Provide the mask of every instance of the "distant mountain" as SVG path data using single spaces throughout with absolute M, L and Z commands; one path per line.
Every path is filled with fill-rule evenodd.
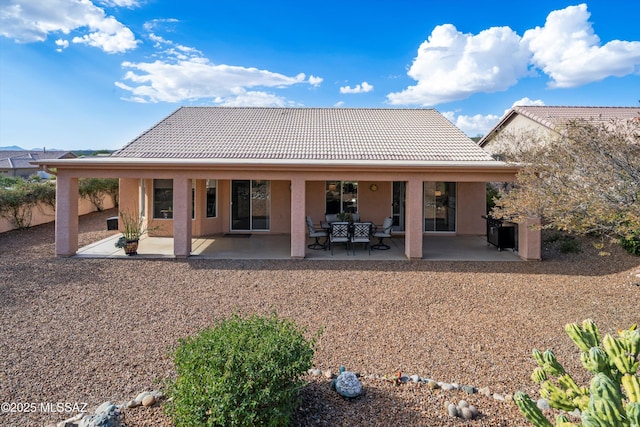
M 1 146 L 0 149 L 0 151 L 25 151 L 24 149 L 18 146 Z

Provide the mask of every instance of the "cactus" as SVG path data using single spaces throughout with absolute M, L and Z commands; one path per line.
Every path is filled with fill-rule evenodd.
M 618 330 L 618 338 L 606 333 L 601 340 L 597 325 L 592 320 L 588 319 L 581 324 L 573 323 L 565 325 L 565 332 L 582 352 L 580 357 L 583 367 L 594 375 L 589 388 L 579 386 L 557 360 L 551 349 L 544 352 L 534 349 L 532 355 L 538 365 L 531 375 L 531 380 L 540 385 L 539 393 L 554 408 L 566 411 L 571 411 L 577 408 L 581 411 L 581 424 L 570 423 L 567 418 L 561 415 L 556 418 L 556 427 L 640 427 L 640 378 L 638 374 L 638 356 L 640 352 L 640 333 L 635 324 L 626 330 Z M 545 417 L 528 395 L 518 391 L 514 397 L 514 401 L 526 418 L 537 427 L 554 427 Z
M 640 403 L 636 402 L 631 402 L 626 405 L 625 409 L 627 414 L 630 427 L 640 427 Z
M 519 391 L 514 394 L 514 400 L 521 412 L 525 417 L 528 420 L 536 427 L 553 427 L 553 426 L 542 413 L 541 411 L 526 393 Z

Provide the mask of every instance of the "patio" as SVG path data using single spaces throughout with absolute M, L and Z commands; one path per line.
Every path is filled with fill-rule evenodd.
M 191 258 L 208 259 L 291 259 L 291 238 L 289 234 L 271 235 L 262 235 L 254 233 L 249 235 L 219 235 L 192 239 L 192 247 Z M 423 237 L 423 260 L 440 261 L 521 261 L 517 253 L 510 250 L 499 251 L 493 246 L 488 245 L 485 236 L 438 236 L 428 235 Z M 126 256 L 123 250 L 113 246 L 120 234 L 117 234 L 79 249 L 74 257 L 83 258 L 173 258 L 173 237 L 145 237 L 139 241 L 138 255 L 131 257 Z M 343 245 L 336 245 L 333 256 L 330 251 L 307 249 L 305 260 L 346 260 L 397 261 L 407 260 L 405 255 L 404 238 L 400 235 L 384 241 L 390 245 L 390 250 L 372 250 L 370 255 L 363 245 L 357 245 L 354 256 L 353 251 L 347 252 Z M 313 239 L 308 239 L 308 244 L 313 243 Z

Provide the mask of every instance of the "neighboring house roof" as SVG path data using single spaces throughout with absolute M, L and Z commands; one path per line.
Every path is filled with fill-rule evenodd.
M 111 158 L 182 159 L 274 160 L 315 161 L 362 161 L 491 162 L 495 160 L 434 109 L 295 108 L 182 107 L 177 110 L 114 154 Z
M 68 151 L 55 150 L 49 151 L 5 150 L 0 150 L 0 168 L 7 169 L 38 169 L 31 162 L 40 160 L 61 159 L 75 158 L 76 156 L 72 153 Z
M 640 117 L 640 107 L 595 107 L 573 106 L 515 106 L 505 114 L 495 126 L 478 142 L 479 146 L 483 147 L 518 115 L 524 116 L 540 125 L 553 130 L 558 130 L 558 126 L 562 126 L 571 120 L 585 120 L 605 123 L 614 120 L 627 120 Z

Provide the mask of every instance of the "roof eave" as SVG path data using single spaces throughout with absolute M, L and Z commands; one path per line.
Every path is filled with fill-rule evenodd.
M 345 168 L 361 170 L 395 169 L 405 171 L 430 169 L 435 170 L 454 170 L 497 171 L 505 172 L 519 170 L 519 165 L 494 160 L 478 161 L 410 161 L 388 160 L 338 160 L 278 159 L 159 159 L 137 158 L 86 158 L 84 159 L 60 159 L 31 162 L 48 170 L 53 168 L 71 170 L 138 169 L 144 170 L 157 169 L 170 170 L 201 169 L 205 168 L 216 169 L 223 168 L 229 170 L 269 170 L 296 171 L 325 170 L 339 168 Z

